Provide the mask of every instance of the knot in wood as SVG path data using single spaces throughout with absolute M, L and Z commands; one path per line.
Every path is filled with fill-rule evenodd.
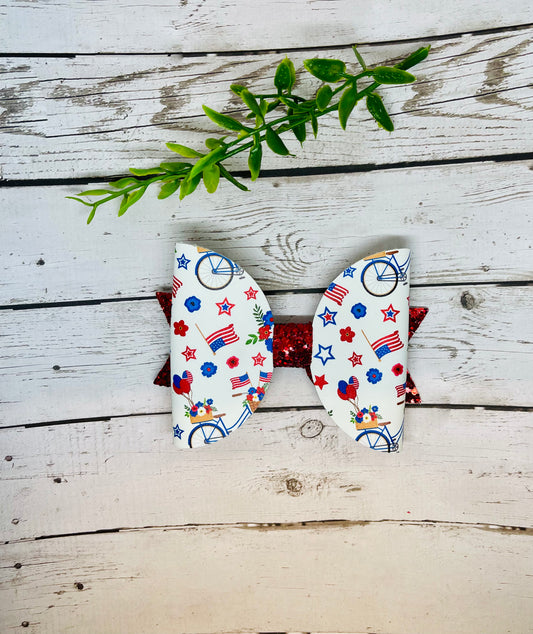
M 315 419 L 307 419 L 300 428 L 301 435 L 305 438 L 313 438 L 321 434 L 324 427 L 323 423 L 319 420 Z
M 300 481 L 294 478 L 291 478 L 286 481 L 287 492 L 293 496 L 298 496 L 302 494 L 303 485 Z
M 476 305 L 476 301 L 472 294 L 468 291 L 464 291 L 461 296 L 461 305 L 467 310 L 472 310 Z

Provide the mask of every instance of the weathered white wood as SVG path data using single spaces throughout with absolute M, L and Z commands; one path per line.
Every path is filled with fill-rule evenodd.
M 3 610 L 0 619 L 3 632 L 18 631 L 23 620 L 28 623 L 27 632 L 43 634 L 96 631 L 102 634 L 208 632 L 309 631 L 351 632 L 453 634 L 460 631 L 472 634 L 527 634 L 533 619 L 531 561 L 533 542 L 530 531 L 516 531 L 485 525 L 474 527 L 455 523 L 355 522 L 264 527 L 260 525 L 185 527 L 91 535 L 9 544 L 1 547 L 5 567 L 1 569 Z
M 106 52 L 193 52 L 258 50 L 300 46 L 334 46 L 350 44 L 355 41 L 383 41 L 470 31 L 533 22 L 533 13 L 529 4 L 523 0 L 510 0 L 503 6 L 478 0 L 450 0 L 445 5 L 437 0 L 428 0 L 420 7 L 378 0 L 369 5 L 348 0 L 322 1 L 318 2 L 273 0 L 268 2 L 223 0 L 184 0 L 178 3 L 173 0 L 159 0 L 156 5 L 148 0 L 106 0 L 95 3 L 63 1 L 58 2 L 7 0 L 0 3 L 2 52 L 20 53 L 33 52 L 97 53 Z
M 101 208 L 91 226 L 85 227 L 86 207 L 64 197 L 78 192 L 80 187 L 3 188 L 0 193 L 9 221 L 4 225 L 0 255 L 0 305 L 131 296 L 153 296 L 156 290 L 169 289 L 172 272 L 172 257 L 175 241 L 192 241 L 222 252 L 246 268 L 264 290 L 326 287 L 347 265 L 390 244 L 409 247 L 413 251 L 412 284 L 428 284 L 531 280 L 533 185 L 528 161 L 504 163 L 482 163 L 291 178 L 271 178 L 258 180 L 249 194 L 223 185 L 214 197 L 200 191 L 182 201 L 156 199 L 157 191 L 150 192 L 122 218 L 117 218 L 115 208 Z
M 122 174 L 130 167 L 152 167 L 174 155 L 164 145 L 166 141 L 176 141 L 202 149 L 206 136 L 222 132 L 203 115 L 201 104 L 236 115 L 242 110 L 242 101 L 229 90 L 231 82 L 245 83 L 255 91 L 272 92 L 275 67 L 284 56 L 282 52 L 257 55 L 192 57 L 166 56 L 84 56 L 73 58 L 10 58 L 3 60 L 0 120 L 3 130 L 1 177 L 7 179 L 56 178 Z M 318 139 L 309 139 L 302 148 L 290 132 L 284 136 L 295 157 L 279 157 L 266 149 L 262 167 L 285 169 L 301 167 L 372 164 L 463 158 L 530 151 L 533 132 L 531 102 L 532 30 L 528 28 L 509 33 L 475 35 L 433 42 L 430 57 L 413 71 L 420 79 L 413 85 L 381 88 L 385 103 L 392 114 L 397 129 L 392 135 L 380 130 L 361 103 L 352 116 L 346 133 L 341 130 L 336 115 L 322 117 Z M 428 41 L 367 46 L 360 48 L 369 64 L 379 64 L 405 56 Z M 350 48 L 335 50 L 305 50 L 289 53 L 299 69 L 304 59 L 317 56 L 338 57 L 349 62 L 355 59 Z M 297 92 L 311 97 L 320 83 L 302 71 Z M 246 154 L 240 154 L 227 163 L 232 168 L 247 170 Z
M 154 415 L 31 428 L 0 430 L 0 454 L 1 541 L 21 540 L 44 536 L 131 527 L 252 522 L 283 523 L 301 521 L 340 520 L 360 521 L 415 520 L 520 526 L 533 526 L 533 508 L 531 504 L 533 422 L 530 413 L 479 409 L 434 409 L 411 407 L 406 411 L 406 437 L 402 453 L 390 455 L 373 452 L 350 440 L 321 409 L 301 411 L 258 412 L 245 426 L 221 443 L 193 451 L 179 451 L 173 446 L 170 415 Z
M 169 351 L 169 328 L 156 300 L 147 300 L 31 310 L 0 311 L 0 330 L 3 335 L 2 403 L 0 407 L 0 426 L 82 418 L 171 411 L 169 390 L 152 384 Z M 530 363 L 532 294 L 529 287 L 480 286 L 470 287 L 415 288 L 411 293 L 412 305 L 429 306 L 430 312 L 411 341 L 409 367 L 425 403 L 512 406 L 533 406 L 533 389 Z M 319 403 L 315 390 L 303 370 L 278 368 L 265 402 L 268 407 L 314 406 Z M 287 294 L 270 297 L 274 315 L 311 315 L 318 303 L 319 295 Z

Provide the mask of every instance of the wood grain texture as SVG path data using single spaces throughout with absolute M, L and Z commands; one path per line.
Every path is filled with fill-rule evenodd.
M 335 522 L 322 525 L 284 525 L 269 528 L 255 525 L 165 528 L 81 536 L 2 545 L 3 560 L 12 564 L 0 569 L 3 606 L 0 623 L 4 632 L 18 630 L 22 621 L 28 622 L 28 632 L 46 634 L 69 631 L 117 634 L 144 631 L 159 633 L 261 631 L 368 631 L 386 634 L 453 634 L 458 631 L 474 634 L 527 634 L 533 617 L 531 596 L 533 588 L 529 558 L 533 555 L 531 532 L 452 523 L 396 522 Z
M 392 455 L 377 453 L 354 442 L 336 426 L 323 409 L 277 412 L 259 412 L 237 432 L 218 444 L 189 452 L 173 447 L 171 415 L 143 416 L 49 426 L 0 430 L 1 450 L 12 457 L 8 462 L 0 455 L 2 542 L 56 535 L 151 526 L 308 522 L 333 521 L 427 521 L 533 527 L 530 485 L 532 472 L 530 449 L 533 438 L 533 422 L 529 413 L 484 409 L 457 409 L 410 407 L 406 413 L 406 438 L 402 452 Z
M 169 328 L 156 300 L 147 300 L 30 310 L 0 311 L 4 350 L 2 389 L 9 396 L 0 406 L 0 426 L 92 417 L 100 417 L 170 411 L 170 395 L 168 389 L 151 384 L 169 352 Z M 533 298 L 529 287 L 472 286 L 411 289 L 412 305 L 429 306 L 430 312 L 409 345 L 409 367 L 425 403 L 510 406 L 533 406 L 532 376 L 529 371 L 531 342 L 533 338 L 530 318 Z M 289 407 L 319 404 L 315 390 L 303 370 L 278 368 L 265 402 L 267 407 Z M 308 319 L 318 305 L 319 295 L 284 294 L 270 297 L 274 315 L 298 315 Z
M 85 227 L 86 208 L 64 197 L 79 192 L 79 186 L 28 188 L 5 188 L 0 191 L 3 209 L 9 210 L 9 222 L 3 227 L 4 248 L 0 250 L 0 305 L 129 297 L 153 297 L 156 290 L 169 289 L 172 276 L 172 257 L 175 241 L 190 241 L 218 250 L 245 267 L 264 290 L 324 288 L 345 268 L 358 259 L 392 244 L 413 249 L 412 284 L 530 281 L 532 277 L 532 246 L 533 182 L 530 162 L 513 162 L 439 166 L 349 174 L 259 179 L 249 194 L 223 185 L 214 197 L 201 190 L 182 202 L 156 199 L 157 191 L 150 191 L 120 219 L 113 208 L 101 208 L 91 226 Z
M 173 56 L 79 56 L 72 58 L 9 58 L 2 60 L 3 87 L 0 93 L 0 123 L 3 133 L 2 179 L 63 178 L 125 174 L 129 167 L 151 167 L 173 156 L 163 144 L 172 140 L 202 149 L 206 137 L 221 131 L 203 115 L 201 104 L 236 115 L 242 112 L 242 101 L 228 89 L 236 81 L 249 85 L 255 91 L 272 92 L 274 72 L 283 52 L 252 55 L 187 57 Z M 318 138 L 308 140 L 302 148 L 289 132 L 284 137 L 295 157 L 280 157 L 266 150 L 262 167 L 284 169 L 304 167 L 359 165 L 466 158 L 532 151 L 533 122 L 531 89 L 532 28 L 524 28 L 517 31 L 459 37 L 433 42 L 430 57 L 414 70 L 419 80 L 413 85 L 380 88 L 397 128 L 392 135 L 379 129 L 362 104 L 353 114 L 346 133 L 342 131 L 334 114 L 322 117 Z M 399 60 L 428 41 L 364 46 L 360 49 L 370 65 Z M 332 51 L 312 49 L 289 52 L 298 68 L 304 59 L 317 56 L 355 60 L 350 47 Z M 320 83 L 306 73 L 300 72 L 298 92 L 312 97 Z M 228 167 L 248 171 L 246 157 L 243 153 L 228 161 Z
M 158 0 L 157 5 L 147 0 L 104 0 L 97 3 L 74 3 L 64 0 L 58 2 L 7 0 L 0 4 L 3 28 L 1 33 L 2 51 L 14 53 L 61 52 L 65 53 L 140 52 L 209 52 L 272 49 L 298 46 L 325 46 L 346 45 L 355 42 L 392 40 L 470 31 L 533 22 L 533 14 L 530 5 L 522 0 L 510 0 L 503 6 L 484 3 L 480 0 L 450 0 L 445 6 L 437 0 L 427 0 L 422 10 L 414 9 L 416 16 L 408 7 L 379 0 L 367 5 L 346 0 L 294 1 L 272 0 L 268 2 L 200 0 Z

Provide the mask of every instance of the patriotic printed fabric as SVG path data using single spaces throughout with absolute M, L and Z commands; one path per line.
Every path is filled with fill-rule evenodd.
M 394 452 L 400 449 L 403 435 L 407 372 L 407 344 L 409 336 L 409 288 L 410 252 L 407 248 L 380 252 L 361 260 L 344 270 L 325 292 L 314 316 L 311 374 L 319 396 L 326 409 L 338 425 L 355 440 L 377 451 Z
M 172 412 L 174 441 L 177 446 L 187 448 L 213 443 L 229 435 L 249 418 L 263 399 L 272 377 L 273 359 L 273 316 L 264 294 L 250 276 L 236 264 L 223 255 L 195 246 L 178 243 L 175 248 L 171 316 L 171 358 Z

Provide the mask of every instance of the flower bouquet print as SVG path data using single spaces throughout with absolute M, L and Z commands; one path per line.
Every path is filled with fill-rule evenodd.
M 344 270 L 328 287 L 319 304 L 312 324 L 281 324 L 275 330 L 272 312 L 261 289 L 242 268 L 225 256 L 198 246 L 176 244 L 172 294 L 157 293 L 171 327 L 171 361 L 162 370 L 154 383 L 172 385 L 172 404 L 174 439 L 176 446 L 190 448 L 214 443 L 240 427 L 253 413 L 264 399 L 275 366 L 305 367 L 329 415 L 351 438 L 375 450 L 392 452 L 399 451 L 403 435 L 405 402 L 419 402 L 418 392 L 407 371 L 407 342 L 428 311 L 424 308 L 409 308 L 410 250 L 404 249 L 383 251 L 364 258 Z

